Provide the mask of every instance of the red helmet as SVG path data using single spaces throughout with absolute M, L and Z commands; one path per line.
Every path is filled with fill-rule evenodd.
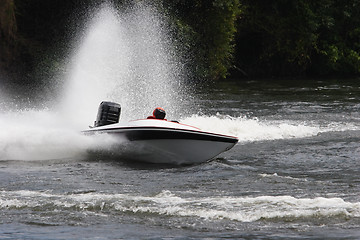
M 159 107 L 157 107 L 153 112 L 153 117 L 157 119 L 164 119 L 166 114 L 165 110 L 163 108 Z

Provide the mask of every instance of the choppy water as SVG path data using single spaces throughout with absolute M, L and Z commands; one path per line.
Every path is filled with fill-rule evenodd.
M 241 140 L 234 148 L 210 162 L 199 165 L 177 167 L 135 163 L 131 164 L 93 157 L 84 157 L 81 152 L 88 143 L 75 133 L 57 131 L 36 133 L 29 124 L 16 131 L 2 118 L 0 160 L 0 239 L 196 239 L 200 238 L 215 239 L 222 238 L 241 239 L 360 239 L 360 133 L 359 98 L 360 84 L 355 80 L 346 83 L 306 82 L 300 83 L 291 88 L 285 83 L 246 82 L 241 84 L 229 83 L 216 85 L 209 94 L 197 93 L 196 103 L 204 112 L 200 115 L 190 115 L 182 121 L 210 130 L 237 135 Z M 23 112 L 14 117 L 15 112 L 6 114 L 16 122 L 35 112 Z M 68 158 L 59 158 L 64 153 L 71 154 Z M 16 148 L 15 155 L 11 158 L 11 148 Z M 37 160 L 38 154 L 44 158 Z
M 126 13 L 118 13 L 110 5 L 105 5 L 90 22 L 64 71 L 59 73 L 61 82 L 53 85 L 64 88 L 49 91 L 58 95 L 42 95 L 41 101 L 35 101 L 29 92 L 21 88 L 16 91 L 0 87 L 0 239 L 263 239 L 360 239 L 360 83 L 358 79 L 349 80 L 305 81 L 294 80 L 280 81 L 271 80 L 222 82 L 207 87 L 184 84 L 184 62 L 174 51 L 160 17 L 152 12 L 151 8 L 140 6 Z M 105 138 L 98 142 L 79 133 L 95 120 L 98 104 L 102 100 L 112 100 L 120 103 L 123 108 L 121 120 L 146 117 L 154 107 L 163 106 L 167 110 L 169 119 L 176 119 L 209 131 L 238 136 L 240 141 L 234 148 L 210 162 L 191 166 L 169 166 L 122 162 L 88 154 L 87 150 L 106 146 L 112 139 Z

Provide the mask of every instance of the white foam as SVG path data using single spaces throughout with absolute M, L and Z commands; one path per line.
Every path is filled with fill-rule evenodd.
M 69 61 L 64 78 L 64 88 L 58 91 L 62 93 L 58 101 L 51 110 L 37 109 L 24 110 L 15 105 L 10 112 L 0 113 L 0 160 L 36 160 L 60 158 L 81 157 L 88 148 L 103 147 L 97 144 L 112 142 L 109 138 L 95 144 L 92 138 L 83 135 L 79 132 L 93 124 L 97 114 L 97 109 L 101 101 L 106 100 L 118 102 L 122 105 L 121 120 L 127 120 L 146 117 L 151 114 L 154 108 L 160 106 L 165 107 L 169 113 L 179 113 L 175 109 L 181 108 L 181 79 L 182 65 L 173 49 L 162 20 L 152 8 L 140 4 L 120 15 L 112 6 L 105 4 L 93 16 L 83 36 L 79 38 L 78 46 Z
M 86 156 L 87 150 L 97 148 L 105 147 L 106 144 L 111 144 L 112 139 L 104 135 L 102 140 L 97 139 L 84 135 L 71 125 L 65 125 L 61 117 L 55 113 L 43 110 L 25 110 L 23 111 L 13 112 L 0 114 L 0 160 L 41 160 L 54 159 L 77 158 L 81 158 Z
M 170 37 L 163 25 L 163 21 L 152 8 L 138 3 L 134 8 L 124 13 L 119 14 L 115 9 L 108 5 L 104 5 L 97 13 L 92 20 L 72 58 L 62 100 L 60 104 L 62 110 L 71 122 L 79 121 L 83 126 L 93 123 L 100 102 L 104 100 L 119 102 L 122 107 L 121 120 L 128 120 L 147 117 L 155 107 L 161 106 L 173 115 L 180 112 L 183 88 L 181 84 L 182 80 L 182 65 L 172 46 Z
M 74 208 L 80 211 L 90 211 L 100 212 L 106 209 L 107 211 L 112 210 L 124 212 L 141 213 L 148 213 L 178 217 L 194 217 L 208 221 L 227 219 L 235 221 L 246 222 L 250 222 L 257 221 L 261 219 L 290 218 L 327 217 L 345 216 L 348 218 L 360 218 L 360 202 L 347 202 L 340 198 L 325 198 L 321 197 L 313 198 L 297 198 L 290 196 L 270 196 L 248 197 L 229 197 L 225 196 L 217 197 L 180 197 L 166 190 L 154 196 L 148 196 L 125 194 L 96 193 L 64 194 L 56 194 L 49 192 L 27 191 L 0 191 L 0 209 L 13 208 L 29 208 L 46 206 L 46 210 L 52 205 L 58 209 Z
M 306 122 L 302 122 L 287 120 L 263 120 L 258 118 L 238 117 L 232 117 L 218 114 L 214 116 L 203 116 L 195 115 L 181 120 L 180 122 L 198 127 L 205 131 L 215 132 L 234 136 L 238 137 L 240 142 L 253 141 L 273 140 L 284 139 L 301 138 L 315 136 L 320 133 L 336 131 L 360 130 L 360 126 L 348 123 L 335 123 L 331 122 L 324 126 L 324 124 L 318 124 L 313 121 Z
M 272 174 L 268 174 L 264 173 L 262 174 L 258 174 L 262 177 L 267 178 L 272 178 L 287 179 L 297 181 L 305 181 L 303 182 L 309 181 L 305 178 L 296 178 L 288 176 L 281 176 L 276 173 Z
M 271 140 L 279 139 L 298 138 L 313 136 L 320 132 L 320 128 L 317 126 L 309 126 L 304 123 L 289 122 L 281 121 L 264 121 L 254 118 L 240 117 L 236 118 L 227 116 L 218 115 L 214 116 L 204 116 L 194 115 L 181 121 L 183 123 L 197 126 L 206 131 L 216 132 L 229 135 L 237 136 L 242 141 L 248 141 Z
M 8 108 L 9 102 L 8 104 L 9 99 L 8 95 L 4 90 L 0 88 L 0 111 L 4 111 Z M 0 82 L 1 84 L 1 80 L 0 78 Z M 1 75 L 0 77 L 1 79 Z

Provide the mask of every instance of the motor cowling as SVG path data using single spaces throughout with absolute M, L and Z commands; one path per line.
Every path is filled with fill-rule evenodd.
M 121 105 L 113 102 L 110 102 L 104 101 L 100 103 L 96 120 L 94 126 L 97 127 L 111 124 L 118 123 L 119 121 L 121 110 Z

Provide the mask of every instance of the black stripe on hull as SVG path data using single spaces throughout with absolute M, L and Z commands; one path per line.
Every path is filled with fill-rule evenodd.
M 130 128 L 113 128 L 94 130 L 86 131 L 83 133 L 89 134 L 106 133 L 111 134 L 115 134 L 121 136 L 123 136 L 127 139 L 131 141 L 145 140 L 164 139 L 186 139 L 207 141 L 211 141 L 233 143 L 237 143 L 239 139 L 232 137 L 218 134 L 188 130 L 178 129 L 168 129 L 152 127 L 132 127 Z

